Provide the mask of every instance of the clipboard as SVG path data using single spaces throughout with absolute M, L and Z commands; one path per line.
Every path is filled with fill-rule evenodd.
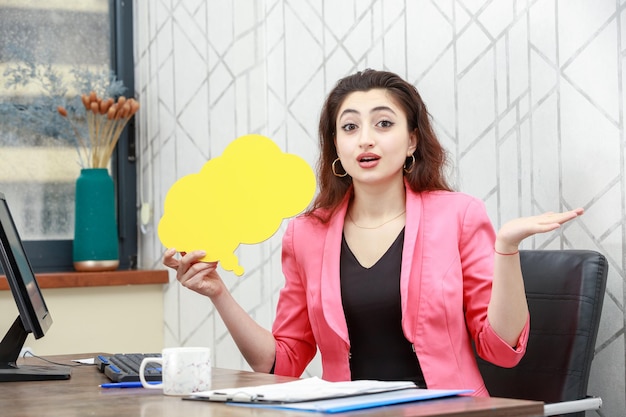
M 388 381 L 366 380 L 335 382 L 325 381 L 318 377 L 310 377 L 289 382 L 248 387 L 242 387 L 207 391 L 194 393 L 190 398 L 208 401 L 246 403 L 270 403 L 275 404 L 300 402 L 335 398 L 392 391 L 413 388 L 417 387 L 412 381 Z
M 257 386 L 216 390 L 195 393 L 191 396 L 183 398 L 188 400 L 220 402 L 235 406 L 269 408 L 334 413 L 430 399 L 440 398 L 472 393 L 472 390 L 446 390 L 418 389 L 414 383 L 409 381 L 387 381 L 365 380 L 338 382 L 329 382 L 316 377 L 311 377 L 290 382 Z

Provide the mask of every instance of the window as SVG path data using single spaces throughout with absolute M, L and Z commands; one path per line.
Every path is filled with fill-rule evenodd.
M 82 93 L 72 87 L 71 78 L 77 69 L 106 74 L 110 69 L 126 88 L 124 96 L 134 95 L 132 13 L 132 2 L 120 0 L 12 0 L 3 2 L 0 6 L 0 125 L 0 192 L 5 194 L 26 249 L 36 272 L 51 271 L 66 271 L 72 269 L 72 244 L 74 221 L 74 186 L 81 169 L 73 140 L 56 127 L 56 108 L 46 108 L 50 96 L 64 92 L 54 82 L 70 87 L 65 93 L 69 95 Z M 116 185 L 117 211 L 121 269 L 135 268 L 137 245 L 136 196 L 136 177 L 134 135 L 134 119 L 131 119 L 116 148 L 110 170 Z M 34 76 L 41 81 L 21 84 L 11 74 L 21 64 L 27 69 L 35 69 L 51 76 Z

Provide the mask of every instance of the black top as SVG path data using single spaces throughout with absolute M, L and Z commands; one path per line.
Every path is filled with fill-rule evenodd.
M 405 338 L 401 325 L 401 317 L 400 274 L 404 233 L 403 229 L 397 238 L 384 255 L 370 268 L 364 268 L 358 261 L 350 249 L 344 236 L 342 242 L 340 265 L 341 294 L 348 330 L 351 348 L 350 353 L 350 367 L 352 380 L 370 379 L 381 380 L 412 380 L 421 388 L 427 388 L 422 372 L 411 343 Z

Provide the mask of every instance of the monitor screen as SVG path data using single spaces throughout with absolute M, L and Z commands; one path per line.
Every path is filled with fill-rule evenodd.
M 52 319 L 20 238 L 4 195 L 0 192 L 0 263 L 2 267 L 0 272 L 4 273 L 14 298 L 19 315 L 0 343 L 0 382 L 5 381 L 54 379 L 69 379 L 69 368 L 61 366 L 22 366 L 18 367 L 16 363 L 27 336 L 31 332 L 36 339 L 44 337 L 52 323 Z

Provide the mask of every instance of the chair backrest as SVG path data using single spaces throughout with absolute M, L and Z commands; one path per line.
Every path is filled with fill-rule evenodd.
M 606 285 L 608 266 L 606 258 L 598 252 L 585 250 L 525 250 L 520 252 L 522 270 L 530 313 L 530 333 L 526 354 L 516 367 L 508 369 L 495 366 L 478 358 L 479 367 L 491 396 L 536 400 L 552 403 L 582 399 L 586 397 L 589 375 L 594 352 Z

